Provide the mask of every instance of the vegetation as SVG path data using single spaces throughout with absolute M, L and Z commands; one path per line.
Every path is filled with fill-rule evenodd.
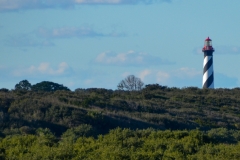
M 19 82 L 19 83 L 15 85 L 15 90 L 18 91 L 31 91 L 29 90 L 38 91 L 45 91 L 49 92 L 50 91 L 65 90 L 70 91 L 70 89 L 68 89 L 68 88 L 64 86 L 53 82 L 45 81 L 38 83 L 34 85 L 30 85 L 32 84 L 30 83 L 26 80 L 23 80 Z
M 0 159 L 240 159 L 239 151 L 240 147 L 240 88 L 228 89 L 201 89 L 194 87 L 180 88 L 171 88 L 157 84 L 147 85 L 142 90 L 136 91 L 112 90 L 92 88 L 86 89 L 78 89 L 71 91 L 63 86 L 59 88 L 43 89 L 40 87 L 34 90 L 31 84 L 31 89 L 20 84 L 20 89 L 18 87 L 11 91 L 4 88 L 0 89 L 0 138 Z M 48 84 L 59 85 L 52 82 L 47 82 Z M 47 84 L 42 82 L 38 84 Z
M 38 83 L 32 86 L 31 89 L 34 91 L 48 91 L 46 92 L 53 91 L 62 90 L 71 91 L 66 87 L 65 86 L 52 82 L 44 81 L 39 83 Z
M 31 90 L 32 84 L 31 86 L 31 82 L 30 84 L 27 80 L 23 80 L 19 82 L 19 83 L 15 85 L 15 90 L 22 90 L 26 91 Z
M 142 89 L 144 85 L 144 84 L 141 80 L 141 79 L 134 76 L 134 75 L 130 75 L 128 76 L 123 80 L 121 80 L 117 87 L 118 87 L 119 90 L 123 90 L 134 91 L 138 91 Z
M 182 160 L 192 159 L 190 160 L 204 159 L 208 160 L 217 159 L 240 159 L 240 143 L 236 143 L 240 140 L 240 133 L 236 131 L 227 131 L 224 129 L 216 130 L 214 129 L 209 132 L 205 133 L 198 130 L 186 131 L 172 131 L 168 130 L 164 131 L 158 131 L 153 129 L 139 130 L 122 129 L 118 128 L 110 131 L 110 133 L 104 135 L 100 135 L 96 138 L 76 135 L 72 130 L 67 130 L 59 139 L 52 134 L 48 129 L 43 129 L 39 128 L 36 135 L 29 135 L 24 134 L 20 135 L 8 136 L 0 140 L 0 155 L 1 159 L 61 159 L 95 159 L 104 160 L 108 159 L 141 160 L 147 160 L 151 159 L 156 160 L 162 159 L 167 160 L 177 159 Z M 229 134 L 225 138 L 233 140 L 232 144 L 226 143 L 220 143 L 216 141 L 215 136 L 211 135 L 210 132 L 218 133 L 219 132 L 226 132 Z

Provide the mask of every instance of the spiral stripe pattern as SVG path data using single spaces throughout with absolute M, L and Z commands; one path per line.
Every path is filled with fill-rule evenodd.
M 214 78 L 213 63 L 213 58 L 212 54 L 209 54 L 205 53 L 204 56 L 203 71 L 203 88 L 214 88 Z

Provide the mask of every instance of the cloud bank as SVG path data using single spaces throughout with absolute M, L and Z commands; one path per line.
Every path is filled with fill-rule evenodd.
M 51 63 L 42 62 L 44 63 L 40 63 L 39 66 L 35 66 L 33 65 L 27 68 L 23 68 L 14 70 L 13 72 L 13 76 L 37 76 L 42 75 L 55 76 L 64 75 L 68 72 L 70 68 L 68 64 L 65 62 L 60 63 L 57 68 L 52 68 L 50 64 Z
M 46 38 L 72 38 L 76 37 L 77 38 L 94 37 L 115 37 L 124 36 L 124 34 L 122 33 L 112 33 L 106 34 L 95 31 L 90 27 L 63 27 L 61 28 L 56 28 L 52 29 L 40 28 L 38 29 L 37 34 L 38 35 L 41 37 Z
M 123 79 L 124 78 L 128 75 L 132 75 L 131 74 L 135 75 L 141 79 L 145 84 L 153 84 L 157 83 L 161 85 L 165 85 L 171 87 L 179 87 L 194 86 L 201 87 L 202 77 L 202 71 L 197 70 L 194 68 L 193 68 L 184 67 L 180 68 L 168 71 L 164 70 L 152 69 L 145 69 L 141 70 L 138 72 L 130 73 L 132 72 L 126 72 L 122 74 Z
M 125 33 L 121 33 L 113 32 L 105 34 L 106 33 L 101 33 L 96 31 L 90 27 L 86 27 L 82 26 L 84 27 L 65 27 L 49 29 L 43 28 L 35 29 L 37 30 L 28 33 L 8 36 L 5 40 L 5 44 L 12 47 L 50 47 L 55 46 L 54 39 L 60 39 L 79 38 L 86 38 L 107 37 L 125 37 L 126 35 Z
M 126 66 L 139 66 L 164 65 L 174 64 L 174 63 L 167 60 L 164 60 L 159 57 L 150 55 L 145 53 L 133 51 L 127 51 L 129 52 L 119 53 L 118 54 L 111 52 L 104 52 L 100 54 L 95 58 L 94 62 L 97 64 L 108 65 Z
M 240 54 L 240 47 L 236 46 L 217 46 L 213 48 L 215 49 L 214 55 L 215 54 L 222 54 L 235 55 Z M 192 51 L 196 54 L 203 54 L 202 49 L 203 48 L 197 47 L 199 48 L 196 48 Z
M 217 51 L 214 51 L 218 54 L 229 54 L 233 55 L 240 54 L 240 47 L 236 46 L 219 46 L 215 47 L 215 49 Z
M 20 35 L 10 36 L 5 40 L 5 44 L 12 47 L 45 47 L 54 46 L 54 43 L 50 41 L 45 39 L 46 40 L 41 39 L 37 39 L 35 35 L 29 34 L 22 34 Z
M 14 11 L 18 10 L 35 9 L 55 8 L 72 8 L 79 5 L 132 5 L 141 3 L 146 4 L 150 4 L 158 2 L 170 2 L 173 0 L 0 0 L 0 11 Z

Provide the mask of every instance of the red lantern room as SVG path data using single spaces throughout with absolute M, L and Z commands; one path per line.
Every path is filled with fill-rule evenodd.
M 204 46 L 202 50 L 203 52 L 208 51 L 212 51 L 213 53 L 214 49 L 212 46 L 212 40 L 208 37 L 205 41 Z

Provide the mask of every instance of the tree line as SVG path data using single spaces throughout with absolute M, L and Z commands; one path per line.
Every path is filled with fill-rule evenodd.
M 48 81 L 43 81 L 34 85 L 30 85 L 32 84 L 27 80 L 23 80 L 21 81 L 15 85 L 15 90 L 20 91 L 48 91 L 46 92 L 52 91 L 63 90 L 70 91 L 70 89 L 65 86 L 64 86 L 61 84 L 56 83 Z
M 27 80 L 23 80 L 21 81 L 15 85 L 15 90 L 22 91 L 51 91 L 64 90 L 68 91 L 71 90 L 67 87 L 60 84 L 48 81 L 43 81 L 39 83 L 33 85 Z M 126 79 L 121 80 L 117 86 L 118 90 L 122 90 L 135 91 L 143 89 L 144 83 L 142 82 L 140 78 L 138 78 L 133 75 L 130 75 L 125 78 Z M 8 91 L 8 89 L 3 88 L 0 90 L 5 91 L 3 90 Z
M 99 135 L 95 138 L 86 132 L 91 132 L 91 128 L 86 125 L 69 129 L 58 138 L 48 129 L 39 128 L 35 135 L 27 134 L 23 134 L 10 136 L 0 139 L 0 159 L 33 159 L 37 160 L 44 159 L 93 159 L 104 160 L 108 159 L 141 160 L 170 160 L 174 159 L 185 160 L 204 159 L 208 160 L 217 159 L 240 159 L 240 132 L 223 129 L 213 129 L 207 132 L 196 130 L 186 131 L 188 130 L 178 131 L 173 131 L 167 130 L 163 131 L 151 129 L 152 128 L 141 130 L 134 130 L 117 128 L 104 135 Z

